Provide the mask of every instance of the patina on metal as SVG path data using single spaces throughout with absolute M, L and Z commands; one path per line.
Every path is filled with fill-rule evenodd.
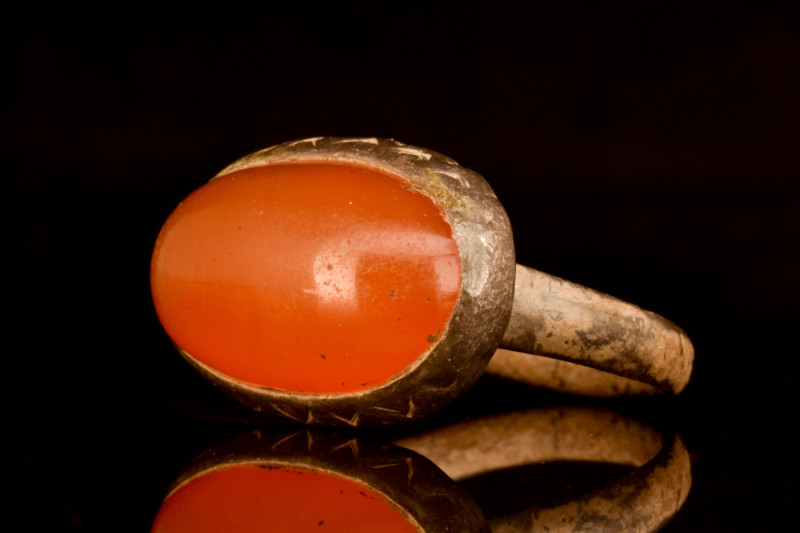
M 692 369 L 694 351 L 690 341 L 681 329 L 658 315 L 612 297 L 533 269 L 517 265 L 514 303 L 511 317 L 501 343 L 503 347 L 518 351 L 546 356 L 584 365 L 651 385 L 677 394 L 688 384 Z
M 316 137 L 273 146 L 242 158 L 221 171 L 216 177 L 249 168 L 286 163 L 340 163 L 370 168 L 402 178 L 416 190 L 429 196 L 444 210 L 460 253 L 462 282 L 459 298 L 445 331 L 414 364 L 386 382 L 368 390 L 338 394 L 298 393 L 241 383 L 196 360 L 191 354 L 177 347 L 187 361 L 222 390 L 255 410 L 309 424 L 362 426 L 413 421 L 432 414 L 471 387 L 484 372 L 498 346 L 578 363 L 676 393 L 685 387 L 692 369 L 693 347 L 684 333 L 665 319 L 614 298 L 516 264 L 511 226 L 503 207 L 486 181 L 478 174 L 435 152 L 385 139 Z M 519 374 L 521 367 L 502 357 L 491 369 L 505 375 Z

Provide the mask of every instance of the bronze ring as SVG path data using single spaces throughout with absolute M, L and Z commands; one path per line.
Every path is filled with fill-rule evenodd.
M 489 185 L 480 175 L 435 152 L 386 139 L 317 137 L 273 146 L 240 159 L 221 171 L 210 183 L 281 165 L 320 164 L 348 165 L 389 176 L 431 200 L 441 210 L 456 243 L 461 277 L 453 310 L 444 327 L 428 337 L 429 348 L 404 369 L 361 390 L 338 393 L 289 390 L 235 378 L 201 361 L 166 328 L 187 361 L 217 386 L 253 409 L 304 423 L 346 425 L 384 424 L 411 421 L 431 414 L 471 387 L 486 369 L 498 347 L 591 367 L 672 393 L 679 393 L 691 378 L 694 348 L 684 332 L 666 319 L 628 303 L 516 263 L 511 227 L 506 213 Z M 529 372 L 519 357 L 505 351 L 492 366 L 493 371 L 524 379 Z M 161 285 L 159 251 L 163 250 L 166 230 L 162 230 L 154 255 L 151 278 L 156 308 L 161 318 L 164 294 Z M 269 254 L 269 241 L 253 253 Z M 197 257 L 196 261 L 215 261 L 216 257 Z M 393 338 L 384 338 L 385 345 L 392 345 Z M 325 359 L 324 348 L 318 355 Z

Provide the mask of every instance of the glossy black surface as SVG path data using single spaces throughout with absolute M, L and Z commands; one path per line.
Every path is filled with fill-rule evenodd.
M 34 530 L 147 531 L 169 485 L 192 458 L 217 441 L 238 435 L 258 418 L 209 386 L 182 361 L 159 326 L 149 297 L 148 264 L 158 228 L 179 200 L 234 159 L 270 144 L 314 135 L 383 136 L 434 149 L 481 173 L 493 187 L 512 219 L 519 262 L 614 295 L 662 314 L 686 329 L 697 351 L 694 379 L 682 396 L 655 400 L 591 402 L 488 379 L 427 425 L 498 411 L 552 404 L 597 404 L 678 432 L 693 460 L 693 486 L 687 503 L 664 531 L 789 530 L 797 494 L 793 398 L 797 380 L 800 214 L 797 144 L 800 133 L 799 28 L 795 10 L 714 3 L 669 5 L 614 2 L 590 7 L 543 2 L 516 8 L 459 9 L 306 4 L 253 7 L 174 3 L 156 8 L 25 7 L 9 21 L 4 130 L 6 207 L 11 245 L 6 257 L 9 312 L 3 389 L 2 500 L 9 522 L 18 516 Z

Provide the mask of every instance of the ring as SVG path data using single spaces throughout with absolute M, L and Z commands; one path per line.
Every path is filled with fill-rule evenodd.
M 666 319 L 620 300 L 515 263 L 511 224 L 495 193 L 480 175 L 435 152 L 390 140 L 316 137 L 272 146 L 236 161 L 180 203 L 166 221 L 156 241 L 151 264 L 151 287 L 155 308 L 162 325 L 185 359 L 219 388 L 255 410 L 304 423 L 359 426 L 410 421 L 430 415 L 471 387 L 481 376 L 498 347 L 584 365 L 678 394 L 687 384 L 692 370 L 694 348 L 684 332 Z
M 657 531 L 682 508 L 692 485 L 690 456 L 677 433 L 662 431 L 609 410 L 574 406 L 533 409 L 474 419 L 397 440 L 392 444 L 345 431 L 334 432 L 320 428 L 267 427 L 253 430 L 229 443 L 213 446 L 194 459 L 173 482 L 154 520 L 153 533 L 193 530 L 303 530 L 321 528 L 352 531 L 387 531 L 407 532 L 568 531 Z M 535 496 L 497 478 L 488 485 L 497 498 L 486 498 L 487 476 L 511 474 L 507 479 L 526 481 L 542 478 L 542 470 L 519 470 L 526 467 L 549 467 L 553 473 Z M 573 467 L 591 465 L 613 466 L 610 476 L 582 476 Z M 571 464 L 573 473 L 566 485 L 581 484 L 581 490 L 566 490 L 553 480 L 562 479 Z M 596 478 L 588 485 L 586 477 Z

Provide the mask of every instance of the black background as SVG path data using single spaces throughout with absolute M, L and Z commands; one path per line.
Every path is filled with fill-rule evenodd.
M 387 137 L 439 151 L 484 175 L 506 207 L 514 228 L 519 262 L 614 295 L 660 313 L 685 328 L 697 350 L 694 378 L 682 396 L 655 403 L 610 402 L 614 408 L 656 418 L 677 430 L 692 452 L 695 487 L 668 531 L 785 530 L 791 522 L 797 491 L 792 396 L 797 385 L 800 212 L 800 25 L 795 9 L 728 2 L 539 2 L 466 8 L 459 4 L 308 2 L 272 4 L 162 2 L 157 8 L 122 2 L 101 7 L 29 6 L 7 17 L 4 122 L 8 287 L 3 398 L 2 501 L 9 513 L 50 530 L 146 531 L 167 487 L 186 462 L 218 436 L 242 430 L 253 417 L 209 386 L 178 357 L 157 322 L 149 296 L 149 258 L 160 225 L 178 202 L 228 163 L 252 151 L 284 141 L 319 135 Z M 506 386 L 487 384 L 461 406 L 497 401 Z M 525 395 L 508 385 L 508 397 L 517 402 Z

